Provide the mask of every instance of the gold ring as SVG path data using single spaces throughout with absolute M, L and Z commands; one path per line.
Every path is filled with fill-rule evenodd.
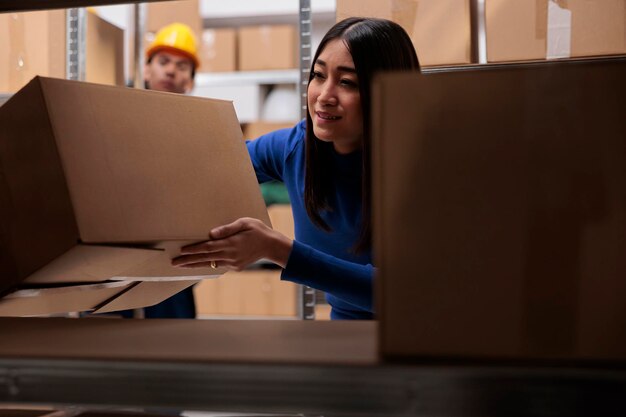
M 213 269 L 217 269 L 217 266 L 215 261 L 211 261 L 210 263 L 210 267 Z

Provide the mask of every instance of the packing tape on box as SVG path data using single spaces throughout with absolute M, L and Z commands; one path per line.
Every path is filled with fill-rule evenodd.
M 537 39 L 544 39 L 546 42 L 546 59 L 567 58 L 571 56 L 572 20 L 572 13 L 569 8 L 569 0 L 536 0 L 536 19 L 535 26 Z
M 546 59 L 568 58 L 571 57 L 572 25 L 572 11 L 568 9 L 568 4 L 566 0 L 551 0 L 548 2 L 547 21 L 546 56 Z

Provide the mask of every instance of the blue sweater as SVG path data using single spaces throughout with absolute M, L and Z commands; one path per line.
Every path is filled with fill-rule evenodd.
M 361 224 L 361 163 L 362 153 L 358 151 L 347 155 L 334 154 L 334 166 L 328 168 L 333 170 L 336 181 L 335 201 L 330 202 L 334 210 L 321 212 L 321 216 L 333 230 L 327 232 L 314 225 L 309 218 L 304 203 L 305 161 L 305 122 L 302 121 L 292 128 L 274 131 L 246 144 L 259 182 L 275 180 L 284 182 L 289 193 L 295 224 L 295 241 L 285 269 L 282 273 L 282 279 L 309 286 L 323 291 L 332 308 L 331 319 L 373 319 L 372 290 L 374 269 L 371 263 L 371 251 L 356 254 L 351 251 L 359 236 Z

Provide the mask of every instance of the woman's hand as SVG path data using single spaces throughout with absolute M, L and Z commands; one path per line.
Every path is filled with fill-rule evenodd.
M 191 268 L 209 267 L 218 268 L 224 267 L 230 270 L 240 271 L 255 261 L 264 258 L 269 260 L 284 268 L 286 264 L 293 245 L 292 240 L 267 226 L 259 220 L 251 218 L 240 218 L 234 222 L 211 230 L 209 235 L 211 240 L 181 248 L 181 255 L 172 260 L 172 265 L 177 266 Z

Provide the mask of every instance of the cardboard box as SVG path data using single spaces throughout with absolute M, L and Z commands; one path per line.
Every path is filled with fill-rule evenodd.
M 260 121 L 253 121 L 255 122 L 246 123 L 244 127 L 243 132 L 244 139 L 248 140 L 252 140 L 256 139 L 261 136 L 276 130 L 294 127 L 297 122 L 289 123 L 266 122 Z
M 526 1 L 504 0 L 486 0 L 485 9 L 486 18 L 487 56 L 489 62 L 545 59 L 620 54 L 626 54 L 626 0 L 544 0 Z
M 179 1 L 152 2 L 147 4 L 146 21 L 145 31 L 155 33 L 168 24 L 176 22 L 182 23 L 188 25 L 192 30 L 196 36 L 198 42 L 200 42 L 202 31 L 202 20 L 200 15 L 199 0 L 183 0 Z
M 388 357 L 447 357 L 481 359 L 531 359 L 573 361 L 626 359 L 626 279 L 626 239 L 626 186 L 624 140 L 626 133 L 626 58 L 575 62 L 554 62 L 424 75 L 399 74 L 383 76 L 374 88 L 373 127 L 374 253 L 377 268 L 377 310 L 381 325 L 381 353 Z
M 430 66 L 460 64 L 466 64 L 471 62 L 471 33 L 470 0 L 337 0 L 336 21 L 355 16 L 384 18 L 394 21 L 402 26 L 410 36 L 417 52 L 421 66 Z
M 12 93 L 18 90 L 38 74 L 54 77 L 65 77 L 66 40 L 65 35 L 65 10 L 0 14 L 0 92 Z
M 210 229 L 245 216 L 258 218 L 270 223 L 231 102 L 37 77 L 0 108 L 0 216 L 2 223 L 0 242 L 0 295 L 25 289 L 94 284 L 113 279 L 131 283 L 115 298 L 110 298 L 92 307 L 123 309 L 154 304 L 192 284 L 200 277 L 214 277 L 225 271 L 208 269 L 192 270 L 170 267 L 170 259 L 178 254 L 181 246 L 191 242 L 205 240 Z M 73 311 L 82 291 L 68 292 L 63 308 Z
M 207 29 L 202 32 L 202 44 L 200 52 L 200 66 L 202 72 L 230 72 L 238 70 L 236 61 L 237 55 L 237 46 L 236 29 L 232 28 L 223 28 L 221 29 Z
M 85 58 L 86 70 L 85 68 L 86 81 L 95 83 L 121 86 L 125 85 L 124 68 L 124 30 L 108 22 L 92 12 L 87 12 L 87 28 Z
M 238 62 L 239 70 L 243 71 L 266 70 L 292 69 L 298 67 L 298 50 L 297 52 L 298 41 L 296 27 L 292 25 L 264 25 L 260 26 L 255 26 L 243 27 L 239 29 L 238 40 Z
M 65 10 L 22 13 L 0 14 L 0 92 L 12 93 L 20 89 L 36 75 L 65 78 L 66 74 L 66 23 Z M 123 30 L 107 22 L 90 11 L 87 15 L 87 26 L 85 60 L 87 81 L 113 85 L 124 85 L 123 38 Z

